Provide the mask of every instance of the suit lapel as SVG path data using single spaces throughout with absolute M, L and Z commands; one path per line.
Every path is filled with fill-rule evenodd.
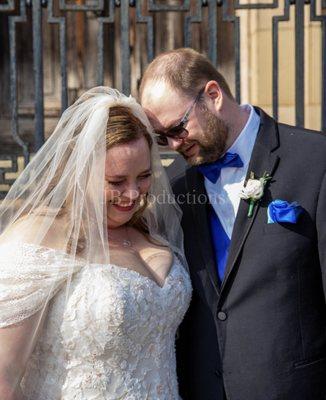
M 276 122 L 260 109 L 256 107 L 256 111 L 260 113 L 261 123 L 248 169 L 247 178 L 248 179 L 250 172 L 254 172 L 255 177 L 261 177 L 266 172 L 272 175 L 277 167 L 280 158 L 272 152 L 279 146 L 279 140 Z M 226 267 L 226 273 L 221 288 L 221 292 L 222 292 L 227 283 L 249 233 L 260 206 L 260 202 L 256 203 L 253 215 L 250 219 L 247 215 L 249 206 L 247 201 L 241 199 L 233 230 L 229 252 L 228 261 Z
M 203 176 L 197 172 L 196 168 L 191 168 L 187 170 L 186 176 L 188 193 L 194 194 L 193 198 L 197 201 L 192 201 L 191 205 L 193 216 L 195 223 L 195 232 L 197 239 L 197 245 L 199 246 L 201 254 L 211 282 L 218 296 L 220 292 L 218 281 L 217 271 L 213 249 L 209 223 L 208 212 L 209 203 L 207 194 L 205 189 Z

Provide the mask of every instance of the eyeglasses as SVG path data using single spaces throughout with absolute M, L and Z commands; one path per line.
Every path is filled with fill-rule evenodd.
M 168 138 L 172 138 L 177 140 L 181 140 L 187 137 L 189 133 L 186 127 L 189 120 L 189 117 L 193 109 L 199 100 L 205 89 L 201 89 L 191 106 L 189 107 L 182 118 L 178 124 L 170 128 L 164 132 L 156 131 L 156 140 L 159 146 L 168 146 Z

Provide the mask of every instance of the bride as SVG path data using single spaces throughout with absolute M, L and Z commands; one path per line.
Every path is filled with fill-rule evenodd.
M 124 96 L 114 89 L 99 87 L 86 92 L 62 116 L 54 132 L 14 184 L 0 208 L 0 400 L 96 400 L 123 399 L 134 400 L 157 399 L 172 400 L 178 399 L 174 343 L 176 330 L 184 315 L 190 302 L 191 286 L 182 249 L 182 232 L 180 226 L 180 211 L 176 205 L 157 201 L 159 195 L 169 196 L 170 187 L 160 162 L 150 125 L 143 111 L 133 98 Z

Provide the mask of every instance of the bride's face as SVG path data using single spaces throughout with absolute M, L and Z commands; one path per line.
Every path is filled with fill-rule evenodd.
M 150 150 L 146 138 L 142 137 L 128 143 L 115 145 L 107 151 L 105 171 L 105 193 L 107 205 L 107 211 L 108 227 L 113 228 L 121 226 L 130 220 L 139 207 L 141 200 L 148 191 L 151 183 L 151 169 Z

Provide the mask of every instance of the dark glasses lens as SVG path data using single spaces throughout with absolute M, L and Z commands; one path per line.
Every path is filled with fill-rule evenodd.
M 166 136 L 170 137 L 174 138 L 172 137 L 184 138 L 188 135 L 188 131 L 183 127 L 183 124 L 181 124 L 168 130 L 165 134 Z
M 157 134 L 156 139 L 157 143 L 162 146 L 167 146 L 168 144 L 168 138 L 183 139 L 187 137 L 188 136 L 188 132 L 183 126 L 179 125 L 168 130 L 167 132 L 163 133 Z
M 168 141 L 167 137 L 160 134 L 156 136 L 156 141 L 158 145 L 162 146 L 166 146 L 168 145 Z

